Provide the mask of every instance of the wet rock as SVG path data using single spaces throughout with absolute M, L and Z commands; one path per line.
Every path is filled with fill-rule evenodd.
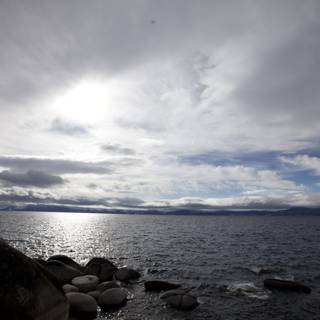
M 107 282 L 103 282 L 97 285 L 96 290 L 100 291 L 101 292 L 102 292 L 108 289 L 115 288 L 120 288 L 121 286 L 115 281 L 105 281 Z
M 83 273 L 78 270 L 71 267 L 59 261 L 55 260 L 49 260 L 51 261 L 47 261 L 45 265 L 45 269 L 52 273 L 58 280 L 61 286 L 65 284 L 70 283 L 73 278 L 84 275 L 83 274 Z
M 65 255 L 59 254 L 60 255 L 55 255 L 49 258 L 47 261 L 54 260 L 59 261 L 69 266 L 82 272 L 84 268 L 79 264 L 76 262 L 71 258 Z
M 98 300 L 99 296 L 100 298 L 101 293 L 100 291 L 94 290 L 95 291 L 91 291 L 87 293 L 89 295 L 93 297 L 94 298 L 96 299 L 94 300 Z
M 141 276 L 139 272 L 133 269 L 125 267 L 121 267 L 123 268 L 119 268 L 115 274 L 115 278 L 120 281 L 125 282 L 127 282 L 131 280 L 135 280 L 139 278 Z
M 86 266 L 90 266 L 89 265 L 94 263 L 97 264 L 107 264 L 111 266 L 111 267 L 115 267 L 116 269 L 116 267 L 111 261 L 106 258 L 102 257 L 95 257 L 93 258 L 88 262 Z
M 40 264 L 44 266 L 45 264 L 46 266 L 46 261 L 44 259 L 38 258 L 34 258 L 33 260 Z
M 146 281 L 144 284 L 146 292 L 147 291 L 158 291 L 156 292 L 162 291 L 166 291 L 176 289 L 180 287 L 180 285 L 171 283 L 164 281 L 155 280 L 151 281 Z
M 79 288 L 73 285 L 69 284 L 64 284 L 62 288 L 65 293 L 74 292 L 79 292 Z
M 185 290 L 171 290 L 162 294 L 160 298 L 164 300 L 168 305 L 176 309 L 181 310 L 192 310 L 196 308 L 199 304 L 196 297 L 195 297 L 190 294 Z
M 121 288 L 111 288 L 113 289 L 108 289 L 102 293 L 101 294 L 98 299 L 98 305 L 104 310 L 117 308 L 125 304 L 127 299 L 127 292 L 125 289 Z
M 278 279 L 265 279 L 264 282 L 264 286 L 270 289 L 275 289 L 285 291 L 293 291 L 298 292 L 311 293 L 311 288 L 305 285 L 295 281 L 282 280 Z
M 91 259 L 86 266 L 85 271 L 86 274 L 91 274 L 95 275 L 100 278 L 98 279 L 101 281 L 108 281 L 112 280 L 114 275 L 117 270 L 117 268 L 112 262 L 105 258 L 102 258 L 96 257 L 92 259 Z
M 0 255 L 1 259 L 0 268 L 0 318 L 3 320 L 20 320 L 24 319 L 33 320 L 47 319 L 54 320 L 68 320 L 69 307 L 68 302 L 56 278 L 44 269 L 40 264 L 36 263 L 33 259 L 29 258 L 0 239 Z
M 99 277 L 100 272 L 101 268 L 100 264 L 96 263 L 93 263 L 85 267 L 84 273 L 87 274 L 91 274 Z
M 99 282 L 99 280 L 97 276 L 93 275 L 83 275 L 85 276 L 81 276 L 73 278 L 71 282 L 74 286 L 78 287 L 80 292 L 87 292 L 95 290 Z
M 97 303 L 95 299 L 91 296 L 83 293 L 70 292 L 72 293 L 67 293 L 66 296 L 70 304 L 70 315 L 75 317 L 78 319 L 93 319 L 96 317 L 97 313 Z

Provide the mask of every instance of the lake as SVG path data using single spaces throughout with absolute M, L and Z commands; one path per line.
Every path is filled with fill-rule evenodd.
M 143 275 L 142 280 L 159 279 L 177 282 L 191 289 L 198 296 L 201 303 L 198 308 L 190 312 L 175 311 L 165 306 L 157 294 L 144 292 L 142 282 L 128 286 L 132 299 L 120 310 L 109 313 L 100 313 L 99 319 L 197 319 L 275 319 L 319 319 L 320 313 L 320 217 L 310 216 L 189 216 L 100 214 L 28 212 L 0 212 L 0 236 L 29 256 L 47 258 L 54 254 L 63 253 L 84 264 L 93 256 L 105 256 L 120 266 L 125 265 L 138 269 Z M 295 279 L 303 282 L 312 287 L 312 294 L 272 292 L 263 288 L 263 278 L 274 276 L 286 279 Z

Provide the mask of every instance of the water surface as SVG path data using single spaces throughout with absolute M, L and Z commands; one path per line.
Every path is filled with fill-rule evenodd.
M 0 212 L 0 236 L 29 256 L 49 258 L 52 254 L 64 253 L 83 264 L 94 256 L 105 256 L 111 259 L 119 266 L 126 265 L 136 268 L 142 272 L 144 279 L 162 279 L 181 283 L 187 287 L 191 287 L 202 303 L 197 309 L 191 312 L 179 312 L 166 307 L 159 299 L 158 294 L 144 293 L 142 282 L 128 287 L 133 297 L 124 308 L 116 312 L 100 315 L 101 319 L 200 319 L 319 319 L 320 313 L 320 217 L 230 216 L 195 216 L 119 215 L 105 214 Z M 272 293 L 262 287 L 263 278 L 272 276 L 301 280 L 312 287 L 313 291 L 311 295 L 290 293 Z M 262 268 L 268 273 L 258 275 L 257 271 Z

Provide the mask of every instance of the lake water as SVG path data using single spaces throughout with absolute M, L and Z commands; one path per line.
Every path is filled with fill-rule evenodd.
M 180 283 L 184 286 L 190 287 L 199 298 L 201 305 L 193 311 L 184 312 L 176 311 L 166 307 L 157 294 L 144 293 L 142 282 L 127 287 L 133 296 L 124 308 L 112 313 L 99 314 L 99 319 L 152 319 L 157 320 L 164 319 L 227 319 L 289 319 L 320 319 L 320 217 L 246 216 L 165 216 L 62 213 L 26 213 L 0 212 L 0 236 L 29 256 L 47 258 L 54 254 L 62 253 L 70 256 L 80 263 L 84 263 L 94 256 L 106 256 L 120 266 L 126 265 L 139 269 L 143 275 L 142 280 L 151 279 L 162 279 Z M 264 289 L 262 284 L 264 278 L 274 276 L 302 281 L 312 287 L 312 294 L 306 294 L 271 292 Z M 258 274 L 259 268 L 263 268 L 266 273 Z

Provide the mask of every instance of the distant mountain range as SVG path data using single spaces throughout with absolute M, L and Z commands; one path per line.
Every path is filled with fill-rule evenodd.
M 93 208 L 72 206 L 54 205 L 30 204 L 29 205 L 19 206 L 12 205 L 0 208 L 0 211 L 26 211 L 49 212 L 68 212 L 91 213 L 97 213 L 128 214 L 145 214 L 168 215 L 226 215 L 230 216 L 253 215 L 251 216 L 260 215 L 280 215 L 284 216 L 311 215 L 320 215 L 320 208 L 296 207 L 275 210 L 273 209 L 254 210 L 244 209 L 239 210 L 233 209 L 212 210 L 190 209 L 179 209 L 175 208 L 157 209 L 125 209 Z

